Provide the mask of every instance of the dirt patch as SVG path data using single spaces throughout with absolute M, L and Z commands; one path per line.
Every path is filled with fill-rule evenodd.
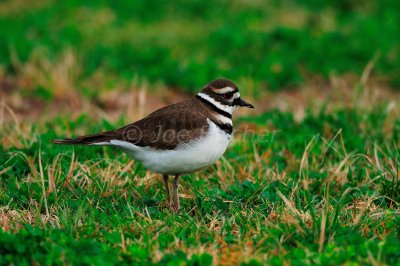
M 103 118 L 113 120 L 124 114 L 132 118 L 132 121 L 139 119 L 153 111 L 166 105 L 178 102 L 192 96 L 173 89 L 163 87 L 153 91 L 149 91 L 144 88 L 133 87 L 128 90 L 116 90 L 100 92 L 96 98 L 88 98 L 76 91 L 54 97 L 51 101 L 36 97 L 29 97 L 27 93 L 19 87 L 17 82 L 11 79 L 3 78 L 0 82 L 0 102 L 1 106 L 0 121 L 6 121 L 16 119 L 20 121 L 34 121 L 38 119 L 45 120 L 58 116 L 69 114 L 73 117 L 77 117 L 83 113 L 87 113 L 95 119 Z M 278 109 L 284 111 L 292 111 L 297 119 L 301 119 L 304 115 L 306 108 L 313 108 L 318 109 L 323 106 L 327 108 L 352 106 L 357 105 L 369 106 L 378 102 L 400 101 L 400 91 L 388 89 L 385 85 L 372 81 L 363 86 L 359 85 L 359 80 L 354 76 L 344 76 L 342 77 L 333 77 L 328 81 L 313 81 L 298 88 L 276 92 L 265 91 L 258 99 L 247 99 L 256 106 L 256 110 L 239 109 L 237 116 L 246 115 L 261 114 L 272 109 Z

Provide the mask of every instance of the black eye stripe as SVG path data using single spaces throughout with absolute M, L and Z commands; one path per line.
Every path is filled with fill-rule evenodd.
M 228 92 L 224 94 L 225 99 L 226 98 L 230 98 L 233 97 L 234 94 L 240 91 L 236 88 L 234 91 Z
M 234 92 L 228 92 L 224 94 L 223 93 L 224 98 L 229 99 L 236 93 Z

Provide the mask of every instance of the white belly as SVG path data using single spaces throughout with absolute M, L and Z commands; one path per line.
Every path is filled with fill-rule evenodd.
M 231 139 L 231 135 L 223 131 L 212 122 L 209 120 L 209 131 L 207 135 L 192 142 L 177 146 L 175 150 L 158 150 L 148 147 L 141 147 L 127 142 L 116 140 L 111 140 L 110 142 L 113 146 L 117 146 L 121 148 L 132 158 L 141 162 L 147 168 L 155 172 L 163 174 L 181 174 L 194 172 L 213 164 L 223 155 L 227 148 Z

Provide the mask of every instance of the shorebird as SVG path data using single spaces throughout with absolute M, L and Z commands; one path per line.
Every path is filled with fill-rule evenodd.
M 166 106 L 154 112 L 142 119 L 119 129 L 95 134 L 51 141 L 56 144 L 89 145 L 99 145 L 116 147 L 127 153 L 131 158 L 140 162 L 148 169 L 154 172 L 162 174 L 165 187 L 171 209 L 177 213 L 180 207 L 178 188 L 179 175 L 195 172 L 214 164 L 225 152 L 231 140 L 233 131 L 232 114 L 237 107 L 255 108 L 251 104 L 243 100 L 237 87 L 232 81 L 225 79 L 218 79 L 209 83 L 194 97 L 178 103 Z M 170 175 L 174 176 L 172 183 L 172 199 L 169 186 L 169 179 Z

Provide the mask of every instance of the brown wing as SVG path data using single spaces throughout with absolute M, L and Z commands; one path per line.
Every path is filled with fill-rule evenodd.
M 153 147 L 159 149 L 172 149 L 181 143 L 187 143 L 191 140 L 195 139 L 207 133 L 208 128 L 207 117 L 202 114 L 194 105 L 199 104 L 193 100 L 189 100 L 187 101 L 165 107 L 134 123 L 118 130 L 121 134 L 122 140 L 130 142 L 136 145 Z
M 98 134 L 84 136 L 72 139 L 55 140 L 54 143 L 63 144 L 87 144 L 106 143 L 112 140 L 121 140 L 129 142 L 139 146 L 147 146 L 159 149 L 174 149 L 178 144 L 187 143 L 191 140 L 195 139 L 207 133 L 208 128 L 207 117 L 200 112 L 201 108 L 195 99 L 191 99 L 186 101 L 164 107 L 152 113 L 146 117 L 138 121 L 117 130 L 105 132 Z

